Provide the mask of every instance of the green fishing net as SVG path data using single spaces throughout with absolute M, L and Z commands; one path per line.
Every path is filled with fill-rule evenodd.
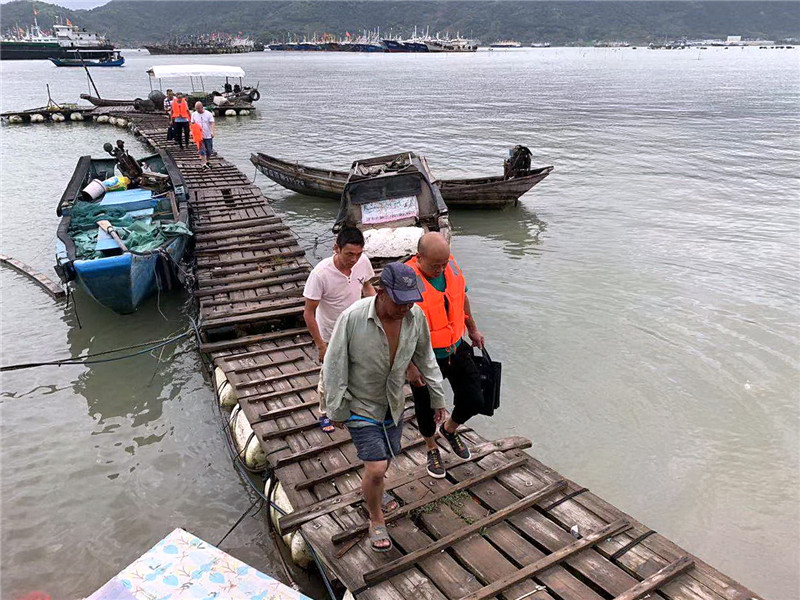
M 123 207 L 105 207 L 98 204 L 78 202 L 71 209 L 71 218 L 68 232 L 76 247 L 76 258 L 84 260 L 104 257 L 102 252 L 95 251 L 98 234 L 97 221 L 107 220 L 115 227 L 116 231 L 128 249 L 137 252 L 155 251 L 169 239 L 181 235 L 192 236 L 190 229 L 183 222 L 165 223 L 145 218 L 132 218 Z

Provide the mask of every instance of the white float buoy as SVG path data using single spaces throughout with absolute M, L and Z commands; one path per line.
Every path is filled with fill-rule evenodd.
M 266 456 L 247 419 L 238 405 L 232 412 L 229 423 L 231 432 L 238 454 L 244 458 L 244 461 L 248 468 L 256 470 L 264 469 L 266 466 Z
M 19 115 L 11 115 L 7 121 L 11 124 L 23 123 L 24 122 L 23 118 Z
M 127 127 L 128 121 L 122 118 L 117 118 L 116 123 L 117 126 L 122 128 Z
M 231 408 L 237 405 L 238 401 L 236 392 L 229 382 L 224 372 L 218 366 L 214 371 L 214 381 L 221 406 Z
M 76 113 L 71 113 L 70 118 L 73 121 L 83 121 L 84 119 L 83 115 L 78 112 L 74 112 Z
M 225 111 L 225 116 L 236 116 L 236 111 L 232 109 L 229 109 Z
M 309 547 L 299 530 L 282 536 L 283 541 L 290 550 L 293 562 L 300 567 L 305 568 L 313 562 L 313 556 Z M 295 511 L 283 489 L 282 485 L 279 481 L 276 485 L 271 498 L 273 504 L 284 513 L 289 514 Z M 274 525 L 275 529 L 279 531 L 279 520 L 283 515 L 271 505 L 269 508 L 269 517 Z M 270 480 L 265 480 L 264 496 L 269 492 L 270 484 Z
M 58 113 L 54 113 L 50 119 L 54 122 L 64 122 L 66 119 L 63 114 Z
M 99 115 L 101 116 L 97 116 L 96 119 L 98 123 L 108 123 L 109 121 L 109 116 L 105 115 Z
M 30 120 L 31 123 L 40 123 L 45 121 L 43 120 L 45 120 L 43 115 L 38 113 L 34 113 L 36 114 L 31 115 Z
M 246 109 L 242 109 L 239 113 L 240 116 L 248 116 L 250 113 L 250 111 Z
M 107 118 L 107 122 L 111 125 L 116 125 L 117 119 L 114 117 L 110 116 L 108 117 Z

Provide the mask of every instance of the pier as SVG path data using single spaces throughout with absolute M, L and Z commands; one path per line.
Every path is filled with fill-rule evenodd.
M 137 113 L 130 107 L 104 108 L 104 114 L 121 119 L 147 144 L 167 150 L 175 159 L 188 189 L 195 244 L 192 294 L 197 303 L 200 349 L 214 367 L 222 369 L 267 459 L 268 471 L 281 485 L 295 511 L 279 519 L 282 534 L 300 530 L 333 575 L 358 599 L 397 600 L 409 599 L 474 600 L 499 597 L 509 600 L 632 600 L 649 596 L 678 600 L 744 600 L 761 597 L 525 452 L 533 444 L 523 436 L 488 440 L 467 426 L 461 429 L 473 452 L 470 461 L 458 460 L 445 443 L 441 447 L 448 478 L 435 481 L 426 474 L 424 445 L 410 403 L 404 417 L 403 449 L 387 475 L 387 490 L 401 502 L 401 507 L 386 517 L 394 548 L 387 554 L 374 553 L 365 537 L 367 520 L 360 493 L 360 464 L 346 430 L 324 433 L 318 426 L 316 388 L 319 372 L 314 344 L 302 321 L 304 280 L 311 269 L 297 238 L 276 214 L 259 188 L 231 163 L 220 157 L 211 158 L 212 170 L 202 170 L 193 149 L 182 151 L 166 141 L 167 119 L 162 115 Z

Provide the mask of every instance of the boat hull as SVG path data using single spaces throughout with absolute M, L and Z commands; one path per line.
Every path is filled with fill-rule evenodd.
M 10 42 L 0 42 L 0 59 L 5 60 L 47 60 L 51 58 L 65 59 L 75 55 L 76 51 L 94 52 L 101 51 L 113 52 L 116 49 L 111 45 L 106 45 L 87 47 L 63 47 L 56 43 L 46 43 Z
M 73 265 L 78 283 L 98 303 L 120 314 L 128 314 L 133 312 L 149 297 L 156 291 L 158 285 L 157 274 L 160 268 L 170 268 L 159 254 L 154 253 L 143 255 L 127 252 L 121 255 L 91 260 L 75 260 Z M 180 235 L 163 248 L 176 263 L 181 259 L 188 239 Z
M 146 45 L 145 47 L 151 55 L 205 55 L 228 54 L 235 54 L 259 51 L 256 46 L 211 47 L 199 46 L 195 47 L 173 46 L 152 46 Z
M 53 57 L 49 57 L 49 59 L 56 67 L 76 67 L 81 68 L 85 66 L 88 67 L 120 67 L 124 65 L 126 59 L 122 58 L 116 60 L 101 62 L 102 61 L 87 60 L 83 61 L 79 59 L 61 59 Z
M 549 166 L 530 170 L 527 174 L 505 179 L 501 176 L 484 178 L 441 180 L 437 181 L 445 203 L 451 208 L 467 208 L 484 209 L 501 208 L 517 203 L 520 197 L 549 175 L 553 168 Z M 260 172 L 283 187 L 302 194 L 340 200 L 349 173 L 343 171 L 325 170 L 284 161 L 261 153 L 251 155 L 251 161 Z

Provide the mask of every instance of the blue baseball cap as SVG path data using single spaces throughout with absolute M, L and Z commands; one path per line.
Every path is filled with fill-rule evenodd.
M 412 268 L 404 264 L 397 262 L 393 262 L 386 265 L 383 270 L 380 277 L 381 285 L 395 304 L 409 304 L 422 301 L 422 291 L 419 284 L 416 273 Z

